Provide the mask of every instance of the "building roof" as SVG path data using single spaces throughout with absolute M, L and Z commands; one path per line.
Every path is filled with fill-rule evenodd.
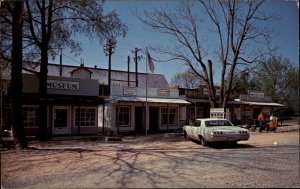
M 142 73 L 138 73 L 138 87 L 146 87 L 146 80 L 148 80 L 147 85 L 148 88 L 168 89 L 169 87 L 168 83 L 166 79 L 163 74 Z M 93 67 L 84 67 L 86 71 L 87 70 L 91 72 L 91 79 L 95 79 L 99 81 L 99 84 L 108 85 L 108 69 L 97 68 Z M 111 73 L 111 83 L 112 85 L 121 86 L 127 86 L 128 84 L 128 71 L 112 70 Z M 81 67 L 77 66 L 67 65 L 63 65 L 62 68 L 62 77 L 72 77 L 72 72 Z M 55 76 L 60 76 L 60 65 L 56 64 L 48 64 L 48 75 Z M 135 86 L 135 72 L 130 72 L 129 75 L 130 82 L 130 86 Z M 39 71 L 40 70 L 40 66 L 39 65 L 35 67 L 31 67 L 29 68 L 35 71 Z M 29 71 L 23 70 L 24 73 L 30 73 Z

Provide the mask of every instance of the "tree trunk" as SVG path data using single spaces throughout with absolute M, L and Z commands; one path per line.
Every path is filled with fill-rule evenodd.
M 209 71 L 209 75 L 208 82 L 209 80 L 207 87 L 208 85 L 208 90 L 209 96 L 210 106 L 211 108 L 215 108 L 216 106 L 216 92 L 214 84 L 213 75 L 212 64 L 211 60 L 208 60 Z
M 23 18 L 23 9 L 24 1 L 13 1 L 13 10 L 12 15 L 13 19 L 12 30 L 12 66 L 11 75 L 12 97 L 12 110 L 13 116 L 12 125 L 13 131 L 14 141 L 16 148 L 20 148 L 23 149 L 28 147 L 23 121 L 22 108 L 22 40 Z
M 47 35 L 46 11 L 45 2 L 42 2 L 41 17 L 41 24 L 42 38 L 42 42 L 40 46 L 41 54 L 40 74 L 39 77 L 39 94 L 40 100 L 39 104 L 40 110 L 40 116 L 39 135 L 39 139 L 42 140 L 48 140 L 47 123 L 47 78 L 48 70 L 47 72 L 48 60 L 48 48 L 50 36 Z
M 48 139 L 47 124 L 48 124 L 47 121 L 47 76 L 48 54 L 48 50 L 47 46 L 44 45 L 41 49 L 41 62 L 40 66 L 39 83 L 39 106 L 40 110 L 39 129 L 39 137 L 38 135 L 39 140 L 46 140 Z

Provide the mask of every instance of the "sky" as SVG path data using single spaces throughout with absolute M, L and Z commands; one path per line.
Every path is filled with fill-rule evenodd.
M 116 10 L 122 20 L 128 26 L 128 32 L 125 38 L 118 37 L 116 47 L 112 56 L 112 69 L 117 70 L 122 70 L 127 71 L 127 56 L 130 56 L 131 60 L 130 65 L 130 72 L 135 70 L 133 59 L 134 55 L 133 51 L 135 47 L 145 49 L 149 46 L 154 46 L 162 44 L 172 46 L 172 41 L 165 35 L 151 30 L 144 25 L 138 19 L 133 16 L 131 11 L 136 9 L 140 12 L 147 11 L 151 11 L 162 6 L 166 6 L 172 10 L 175 6 L 177 2 L 176 0 L 107 0 L 103 10 L 107 11 Z M 269 23 L 275 30 L 272 40 L 273 45 L 278 46 L 277 54 L 289 59 L 292 63 L 299 67 L 299 10 L 296 0 L 291 1 L 277 0 L 267 0 L 264 9 L 267 13 L 276 13 L 280 18 L 270 23 Z M 108 68 L 108 58 L 103 51 L 103 44 L 99 44 L 98 40 L 89 40 L 83 37 L 79 39 L 83 50 L 80 56 L 75 56 L 69 53 L 69 49 L 63 49 L 63 64 L 72 65 L 80 65 L 81 60 L 83 61 L 85 66 L 93 67 L 95 66 L 106 69 Z M 154 73 L 163 74 L 169 83 L 174 75 L 179 72 L 183 72 L 188 68 L 181 62 L 175 61 L 164 63 L 154 61 L 155 68 Z M 140 72 L 146 72 L 146 54 L 139 52 L 139 53 L 143 58 L 139 61 L 138 70 Z M 213 39 L 209 39 L 208 48 L 210 49 L 214 48 Z M 49 61 L 51 62 L 59 64 L 59 56 L 53 60 Z M 151 56 L 156 59 L 158 55 L 150 51 Z M 214 74 L 218 74 L 217 70 Z

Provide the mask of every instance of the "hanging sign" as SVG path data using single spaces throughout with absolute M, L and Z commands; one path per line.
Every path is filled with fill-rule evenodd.
M 68 81 L 52 80 L 47 80 L 47 87 L 48 89 L 52 89 L 69 90 L 76 90 L 76 91 L 80 89 L 80 83 L 78 82 Z

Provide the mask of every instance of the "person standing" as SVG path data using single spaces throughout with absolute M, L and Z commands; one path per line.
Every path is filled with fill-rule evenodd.
M 277 117 L 272 113 L 270 117 L 270 121 L 269 125 L 270 131 L 276 131 L 277 125 Z
M 259 132 L 262 132 L 262 129 L 264 120 L 264 116 L 263 112 L 260 112 L 260 114 L 258 116 L 259 130 Z

